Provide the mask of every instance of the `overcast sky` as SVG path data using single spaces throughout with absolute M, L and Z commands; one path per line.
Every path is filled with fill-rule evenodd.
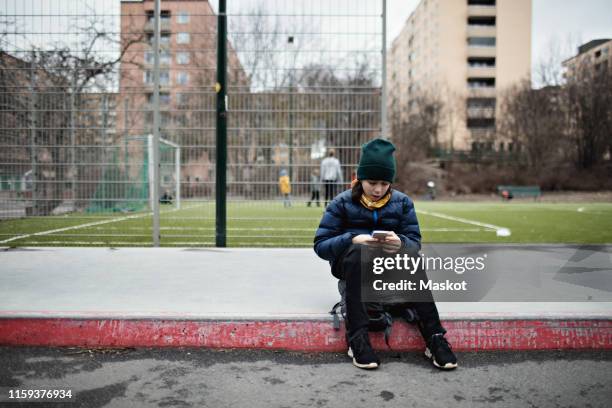
M 547 53 L 550 48 L 551 41 L 559 44 L 560 51 L 564 53 L 563 57 L 567 58 L 576 52 L 573 46 L 598 38 L 612 38 L 612 0 L 532 0 L 533 4 L 532 21 L 532 61 L 534 65 L 539 61 L 541 56 Z M 421 0 L 387 0 L 388 30 L 388 45 L 398 35 L 405 21 Z

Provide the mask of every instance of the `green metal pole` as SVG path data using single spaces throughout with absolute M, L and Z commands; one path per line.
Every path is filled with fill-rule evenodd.
M 153 225 L 152 238 L 154 247 L 160 247 L 160 211 L 159 202 L 160 196 L 159 192 L 160 188 L 160 171 L 159 167 L 160 159 L 159 147 L 160 131 L 160 105 L 159 101 L 160 85 L 160 21 L 160 16 L 161 0 L 155 0 L 154 9 L 154 21 L 155 25 L 154 40 L 154 91 L 153 95 L 154 99 L 154 125 L 152 142 L 152 154 L 149 162 L 153 169 L 153 178 L 151 211 L 153 212 Z
M 217 82 L 215 87 L 217 92 L 216 105 L 216 218 L 216 236 L 215 238 L 217 247 L 226 247 L 226 175 L 227 153 L 227 130 L 226 97 L 227 46 L 226 48 L 227 35 L 226 0 L 219 0 L 219 5 L 217 31 Z

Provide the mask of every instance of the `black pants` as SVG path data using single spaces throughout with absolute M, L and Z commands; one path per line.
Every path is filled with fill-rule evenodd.
M 332 200 L 335 196 L 336 190 L 336 181 L 334 180 L 323 180 L 324 185 L 325 189 L 325 204 L 323 205 L 327 206 L 328 202 Z
M 310 208 L 311 202 L 315 202 L 315 199 L 318 207 L 320 206 L 320 195 L 319 191 L 312 191 L 311 197 L 309 202 L 307 204 L 308 208 L 309 206 Z
M 346 291 L 345 295 L 346 305 L 347 329 L 349 337 L 368 326 L 369 318 L 364 304 L 361 299 L 361 261 L 363 245 L 353 244 L 351 246 L 334 265 L 332 272 L 335 277 L 346 281 Z M 430 291 L 429 293 L 431 301 L 421 302 L 409 302 L 401 304 L 393 304 L 390 308 L 397 311 L 406 308 L 410 308 L 415 309 L 419 317 L 418 323 L 421 334 L 426 342 L 430 339 L 433 334 L 440 333 L 447 333 L 441 324 L 437 308 Z

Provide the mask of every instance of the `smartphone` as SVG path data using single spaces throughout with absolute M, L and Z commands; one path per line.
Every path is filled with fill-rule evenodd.
M 376 230 L 372 232 L 372 237 L 379 240 L 384 240 L 386 236 L 390 234 L 390 231 L 378 230 Z

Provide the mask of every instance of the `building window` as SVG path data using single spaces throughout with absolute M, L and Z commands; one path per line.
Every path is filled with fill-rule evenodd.
M 160 36 L 160 45 L 169 45 L 170 43 L 170 34 L 168 33 L 161 33 Z M 151 46 L 155 45 L 154 44 L 154 36 L 153 34 L 149 34 L 147 35 L 148 43 Z
M 162 10 L 161 12 L 160 10 L 160 23 L 169 23 L 171 18 L 171 14 L 170 11 L 166 10 Z M 147 21 L 149 23 L 153 23 L 154 21 L 154 11 L 152 10 L 148 10 L 146 11 Z
M 160 118 L 161 125 L 166 126 L 170 124 L 171 122 L 171 116 L 170 112 L 159 112 L 161 113 Z
M 182 93 L 177 93 L 176 96 L 176 100 L 178 105 L 183 106 L 187 104 L 188 102 L 188 94 Z
M 177 43 L 180 44 L 189 44 L 190 40 L 190 34 L 185 32 L 181 32 L 177 33 Z
M 467 121 L 467 127 L 470 129 L 490 129 L 495 127 L 495 119 L 493 118 L 468 118 Z
M 186 11 L 180 11 L 177 16 L 177 23 L 180 24 L 184 24 L 189 23 L 189 13 Z
M 494 98 L 468 98 L 467 101 L 467 107 L 470 108 L 495 108 L 496 104 L 496 99 Z
M 495 6 L 496 4 L 496 0 L 468 0 L 468 5 L 471 6 Z
M 171 64 L 171 55 L 169 51 L 165 50 L 164 50 L 160 52 L 160 64 L 169 65 Z
M 468 25 L 473 26 L 495 26 L 496 24 L 496 17 L 494 16 L 472 16 L 468 17 Z
M 170 103 L 171 98 L 169 93 L 165 92 L 160 92 L 159 96 L 160 100 L 160 105 L 169 105 Z M 148 103 L 153 105 L 154 101 L 154 94 L 152 93 L 148 93 L 147 95 Z
M 160 64 L 167 65 L 171 64 L 171 56 L 169 52 L 167 51 L 161 51 L 160 54 Z M 145 63 L 148 64 L 154 64 L 154 52 L 152 51 L 145 51 L 145 57 L 144 55 Z
M 186 72 L 178 72 L 177 75 L 177 83 L 180 85 L 184 85 L 188 84 L 189 80 L 189 74 Z
M 160 85 L 169 85 L 170 81 L 170 75 L 168 70 L 160 70 L 159 77 Z M 149 70 L 148 70 L 144 72 L 144 82 L 149 85 L 154 83 L 154 78 L 153 71 Z
M 493 57 L 469 57 L 467 61 L 468 61 L 468 66 L 471 67 L 475 68 L 482 67 L 495 67 L 495 58 Z
M 188 52 L 178 52 L 176 56 L 177 63 L 181 65 L 189 64 L 190 60 L 190 56 Z
M 475 46 L 492 47 L 496 45 L 496 38 L 494 37 L 469 37 L 467 41 L 469 46 Z
M 468 86 L 471 88 L 490 88 L 495 87 L 495 78 L 468 78 L 467 83 L 468 81 Z

